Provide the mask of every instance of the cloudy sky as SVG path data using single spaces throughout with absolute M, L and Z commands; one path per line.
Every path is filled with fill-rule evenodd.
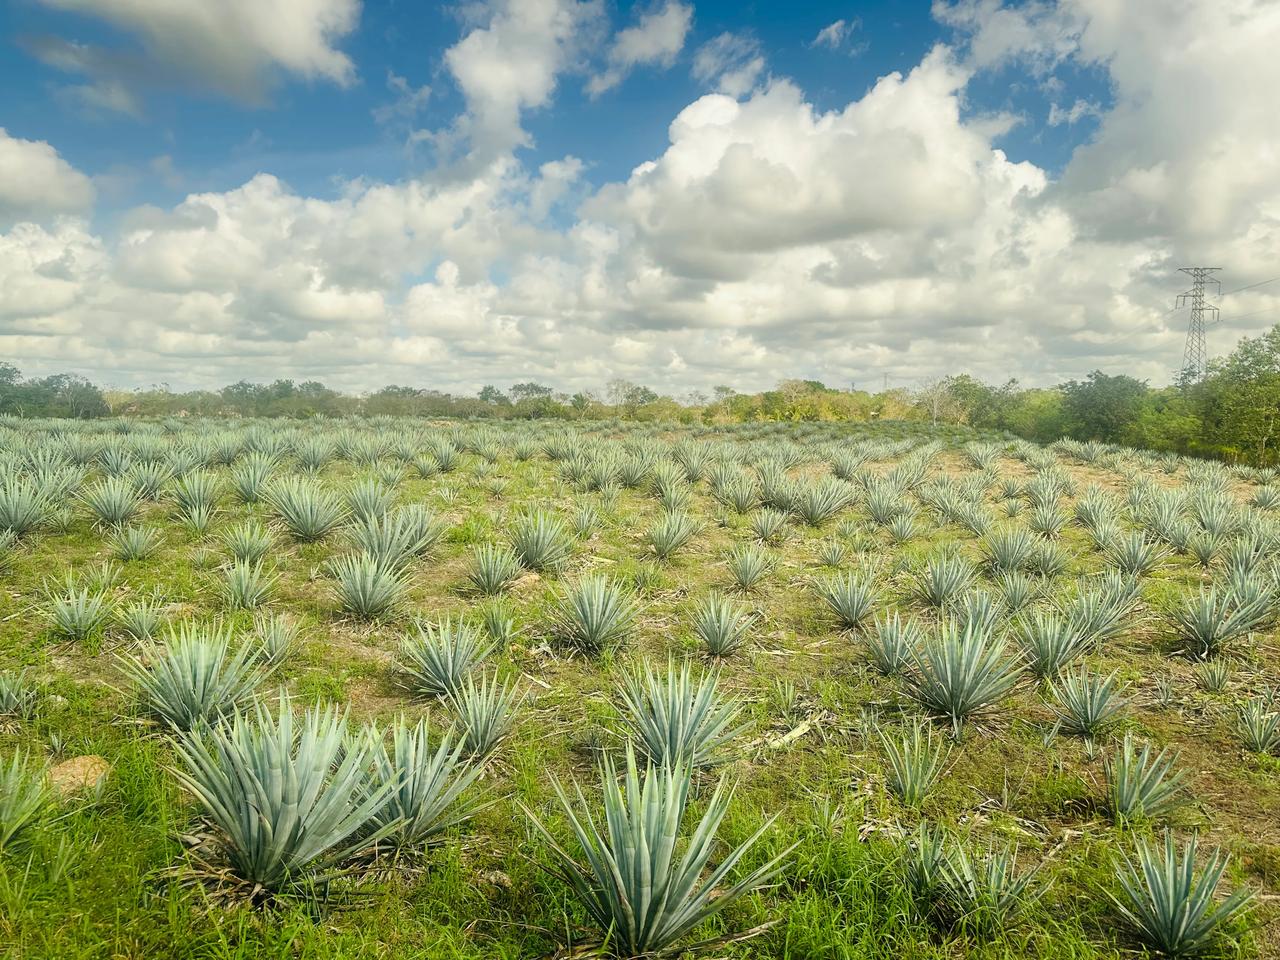
M 1181 361 L 1187 313 L 1170 311 L 1186 265 L 1222 266 L 1221 322 L 1209 331 L 1211 354 L 1280 321 L 1280 250 L 1280 0 L 970 0 L 847 2 L 648 0 L 464 0 L 439 6 L 411 0 L 9 0 L 0 11 L 0 356 L 33 375 L 68 370 L 117 386 L 211 387 L 238 379 L 313 378 L 354 391 L 396 382 L 458 391 L 534 378 L 573 391 L 623 376 L 678 395 L 722 383 L 755 390 L 787 377 L 815 377 L 835 385 L 908 385 L 949 371 L 1047 384 L 1100 368 L 1168 382 Z

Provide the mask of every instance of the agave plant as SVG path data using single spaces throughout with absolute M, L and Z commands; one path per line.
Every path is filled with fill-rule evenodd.
M 0 852 L 16 836 L 38 819 L 50 801 L 49 787 L 43 770 L 33 772 L 29 770 L 28 756 L 24 753 L 14 753 L 8 762 L 0 761 Z
M 809 526 L 818 527 L 833 517 L 846 507 L 853 500 L 853 489 L 847 484 L 835 478 L 826 478 L 816 483 L 804 486 L 800 489 L 793 505 L 794 512 Z
M 68 581 L 63 590 L 50 596 L 50 612 L 54 633 L 65 640 L 82 641 L 92 636 L 108 623 L 112 616 L 114 605 L 105 591 L 91 592 L 88 587 L 77 588 Z
M 941 555 L 929 559 L 915 586 L 917 595 L 925 602 L 936 607 L 941 607 L 950 603 L 968 588 L 974 577 L 973 567 L 963 558 L 957 555 Z
M 914 618 L 903 621 L 896 610 L 892 615 L 882 620 L 877 616 L 874 623 L 874 629 L 866 633 L 864 637 L 869 659 L 874 669 L 882 675 L 888 677 L 900 675 L 911 662 L 920 641 L 920 629 Z
M 602 575 L 594 574 L 585 576 L 566 589 L 561 599 L 557 620 L 557 632 L 563 642 L 582 653 L 595 654 L 618 647 L 627 640 L 631 633 L 638 613 L 638 608 L 631 594 Z
M 981 930 L 995 930 L 1005 925 L 1009 920 L 1043 895 L 1048 886 L 1033 885 L 1040 867 L 1018 873 L 1017 868 L 1017 847 L 990 848 L 982 859 L 975 862 L 963 845 L 956 845 L 944 867 L 946 889 L 949 896 L 966 918 Z
M 140 655 L 119 658 L 122 671 L 135 685 L 140 705 L 145 712 L 179 731 L 186 731 L 230 715 L 250 700 L 265 677 L 254 662 L 252 649 L 247 644 L 233 649 L 231 630 L 226 627 L 204 627 L 185 623 L 170 632 L 164 645 L 142 640 Z
M 682 511 L 667 511 L 649 531 L 646 538 L 659 560 L 667 560 L 680 548 L 689 542 L 698 531 L 699 526 L 694 519 Z
M 891 735 L 882 729 L 876 729 L 888 763 L 887 780 L 890 791 L 907 807 L 919 807 L 943 771 L 949 754 L 948 748 L 937 740 L 932 730 L 917 721 L 899 735 Z
M 386 563 L 379 558 L 365 553 L 343 556 L 331 562 L 330 571 L 336 580 L 335 591 L 341 608 L 361 619 L 370 620 L 389 616 L 397 610 L 408 588 L 408 577 L 403 569 Z
M 1034 539 L 1029 531 L 1022 527 L 1013 526 L 993 530 L 984 538 L 983 549 L 985 564 L 993 573 L 1010 573 L 1023 569 L 1031 558 L 1035 544 Z
M 157 528 L 132 526 L 117 528 L 112 537 L 112 549 L 115 556 L 124 562 L 134 562 L 144 560 L 153 555 L 164 538 Z
M 870 614 L 878 599 L 874 586 L 868 577 L 847 572 L 842 575 L 835 575 L 819 581 L 815 585 L 818 593 L 835 616 L 840 626 L 847 629 L 857 629 Z
M 1153 756 L 1150 745 L 1144 744 L 1140 752 L 1130 733 L 1126 732 L 1119 752 L 1113 757 L 1104 760 L 1104 770 L 1107 787 L 1109 810 L 1116 821 L 1145 817 L 1159 817 L 1178 803 L 1185 774 L 1174 770 L 1175 756 L 1165 749 Z
M 253 564 L 262 560 L 273 547 L 274 539 L 269 529 L 256 520 L 250 519 L 222 531 L 221 540 L 234 561 Z
M 296 620 L 284 614 L 267 615 L 258 613 L 254 618 L 254 627 L 255 655 L 262 661 L 271 666 L 276 666 L 286 661 L 301 644 L 301 629 Z
M 1226 691 L 1232 676 L 1232 666 L 1226 659 L 1220 658 L 1197 663 L 1193 670 L 1197 685 L 1206 692 L 1216 694 Z
M 408 686 L 417 693 L 427 696 L 442 696 L 455 695 L 472 669 L 484 661 L 496 646 L 493 641 L 485 639 L 477 628 L 460 619 L 447 618 L 439 624 L 416 624 L 413 634 L 403 640 L 401 646 L 401 671 L 405 674 Z
M 1236 591 L 1212 586 L 1201 590 L 1198 596 L 1190 598 L 1173 613 L 1173 620 L 1179 630 L 1186 654 L 1195 659 L 1205 660 L 1220 655 L 1228 643 L 1262 625 L 1270 615 L 1272 599 L 1267 591 L 1242 595 Z
M 512 548 L 520 563 L 525 569 L 540 571 L 552 570 L 562 565 L 570 556 L 572 541 L 562 521 L 553 514 L 543 511 L 534 511 L 516 518 L 510 534 Z
M 953 621 L 945 621 L 913 656 L 913 666 L 905 677 L 907 694 L 933 715 L 950 721 L 955 736 L 959 737 L 965 722 L 980 712 L 992 708 L 1013 690 L 1019 679 L 1019 668 L 1005 656 L 1006 644 L 986 631 L 972 626 L 963 629 Z
M 1125 704 L 1118 699 L 1117 681 L 1115 672 L 1105 677 L 1099 677 L 1082 668 L 1079 672 L 1066 675 L 1053 687 L 1053 694 L 1058 703 L 1059 725 L 1063 733 L 1090 738 L 1096 736 L 1106 725 L 1112 721 Z
M 144 597 L 129 605 L 118 609 L 115 616 L 117 622 L 135 641 L 149 640 L 153 637 L 160 622 L 163 603 L 158 597 Z
M 1193 834 L 1179 855 L 1172 832 L 1165 829 L 1162 844 L 1154 847 L 1139 839 L 1135 862 L 1126 855 L 1115 873 L 1122 896 L 1108 895 L 1145 943 L 1163 955 L 1178 960 L 1203 956 L 1213 951 L 1223 936 L 1223 928 L 1245 911 L 1252 900 L 1252 894 L 1246 890 L 1236 890 L 1223 900 L 1215 903 L 1214 895 L 1228 864 L 1228 856 L 1215 849 L 1202 870 L 1197 871 L 1198 838 Z
M 1109 544 L 1105 551 L 1108 563 L 1125 575 L 1131 577 L 1139 577 L 1146 576 L 1166 558 L 1166 552 L 1159 544 L 1149 540 L 1140 532 L 1135 531 L 1117 538 Z
M 81 499 L 102 526 L 116 527 L 126 524 L 135 516 L 141 507 L 142 499 L 138 491 L 125 478 L 107 476 L 81 492 Z
M 27 720 L 31 719 L 35 714 L 38 695 L 38 689 L 28 676 L 25 669 L 0 672 L 0 717 L 12 717 Z
M 49 494 L 39 488 L 29 479 L 12 474 L 0 477 L 0 531 L 10 531 L 17 537 L 21 537 L 37 529 L 44 524 L 52 510 L 52 504 Z
M 904 843 L 900 858 L 900 866 L 903 882 L 916 904 L 927 909 L 935 904 L 945 890 L 952 854 L 944 832 L 931 826 L 925 821 L 921 821 L 916 830 Z
M 767 576 L 774 566 L 774 558 L 767 550 L 756 544 L 739 544 L 732 549 L 727 560 L 727 567 L 734 584 L 738 590 L 744 593 L 750 592 Z
M 385 564 L 399 566 L 426 552 L 440 540 L 446 529 L 446 524 L 428 509 L 416 504 L 390 510 L 381 514 L 370 514 L 356 519 L 349 532 L 349 539 L 357 550 L 379 558 Z
M 742 646 L 755 622 L 755 617 L 744 605 L 731 598 L 713 593 L 700 602 L 695 609 L 693 621 L 694 633 L 711 657 L 728 657 Z
M 770 819 L 739 846 L 722 855 L 711 869 L 717 829 L 727 813 L 733 792 L 723 777 L 708 800 L 702 818 L 684 843 L 682 827 L 689 805 L 692 784 L 689 770 L 648 766 L 642 775 L 632 750 L 628 749 L 621 785 L 611 758 L 605 757 L 599 770 L 605 805 L 603 819 L 595 817 L 580 787 L 575 786 L 576 804 L 557 781 L 553 784 L 579 848 L 587 861 L 585 869 L 527 807 L 522 807 L 547 845 L 556 864 L 555 873 L 564 881 L 600 930 L 614 955 L 627 958 L 650 957 L 668 953 L 698 925 L 778 874 L 789 849 L 733 881 L 730 874 L 774 822 Z
M 486 679 L 482 677 L 478 684 L 470 674 L 464 677 L 456 693 L 450 697 L 459 717 L 462 745 L 469 755 L 481 760 L 491 755 L 513 729 L 517 711 L 525 698 L 514 683 L 500 683 L 496 673 Z
M 267 502 L 293 538 L 301 542 L 312 542 L 320 540 L 346 520 L 347 510 L 341 499 L 312 480 L 294 476 L 285 476 L 274 481 L 265 493 Z
M 181 737 L 176 749 L 183 768 L 177 771 L 178 778 L 197 800 L 220 834 L 229 869 L 256 896 L 263 892 L 273 895 L 290 893 L 396 829 L 394 821 L 369 831 L 368 824 L 382 811 L 397 785 L 387 782 L 375 785 L 370 782 L 371 757 L 368 739 L 350 737 L 345 716 L 333 708 L 315 707 L 296 719 L 289 699 L 282 696 L 276 715 L 261 703 L 250 713 L 238 713 L 227 723 L 195 730 Z
M 450 731 L 444 732 L 433 747 L 427 722 L 424 718 L 412 726 L 401 716 L 388 731 L 391 747 L 387 748 L 383 734 L 374 727 L 370 732 L 373 788 L 378 789 L 391 788 L 385 803 L 370 817 L 369 826 L 376 832 L 383 832 L 387 843 L 397 849 L 421 848 L 437 842 L 444 831 L 469 819 L 487 804 L 461 799 L 484 771 L 481 765 L 468 763 L 464 756 L 465 744 Z
M 776 543 L 781 541 L 785 536 L 788 518 L 785 512 L 771 508 L 763 508 L 752 514 L 751 527 L 755 539 L 763 543 Z
M 718 673 L 708 673 L 695 683 L 689 665 L 686 661 L 678 670 L 670 662 L 663 677 L 646 664 L 640 669 L 626 674 L 619 688 L 623 724 L 627 733 L 643 756 L 654 764 L 671 766 L 686 765 L 697 767 L 710 764 L 740 730 L 734 723 L 741 711 L 736 701 L 718 695 Z
M 522 573 L 521 561 L 514 551 L 505 545 L 497 544 L 482 544 L 473 551 L 472 566 L 468 573 L 468 579 L 475 590 L 482 595 L 494 595 L 500 593 Z
M 239 560 L 233 561 L 225 570 L 223 593 L 228 607 L 233 610 L 245 609 L 250 610 L 255 609 L 267 601 L 274 586 L 279 581 L 279 576 L 271 573 L 264 568 L 265 561 L 261 560 L 254 562 Z
M 1240 708 L 1236 716 L 1235 727 L 1237 734 L 1247 748 L 1254 753 L 1265 754 L 1280 748 L 1280 712 L 1268 709 L 1269 705 L 1261 697 L 1252 699 Z
M 1087 643 L 1078 628 L 1061 615 L 1037 611 L 1019 619 L 1014 628 L 1014 636 L 1020 648 L 1028 670 L 1036 678 L 1043 681 L 1052 681 L 1067 667 L 1087 651 Z

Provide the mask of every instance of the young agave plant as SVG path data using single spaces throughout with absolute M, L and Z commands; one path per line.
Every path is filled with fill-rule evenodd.
M 949 896 L 967 920 L 983 931 L 994 931 L 1004 926 L 1020 912 L 1043 895 L 1048 886 L 1033 886 L 1039 867 L 1017 873 L 1017 847 L 993 848 L 977 863 L 962 845 L 957 845 L 944 868 L 946 889 Z
M 1196 682 L 1205 692 L 1217 694 L 1225 691 L 1230 683 L 1233 671 L 1230 663 L 1224 658 L 1205 661 L 1196 665 L 1194 671 Z
M 264 558 L 273 547 L 273 536 L 268 528 L 256 520 L 250 519 L 231 527 L 223 532 L 220 539 L 234 561 L 249 563 L 256 563 Z
M 25 668 L 15 672 L 7 671 L 0 673 L 0 717 L 11 717 L 26 720 L 34 718 L 38 696 L 38 689 L 28 676 Z
M 1255 753 L 1264 754 L 1272 752 L 1280 748 L 1280 713 L 1268 709 L 1268 704 L 1261 698 L 1256 698 L 1249 701 L 1238 710 L 1235 725 L 1236 731 L 1246 748 Z
M 1157 543 L 1147 539 L 1143 533 L 1135 531 L 1117 538 L 1106 548 L 1107 562 L 1127 577 L 1139 577 L 1146 576 L 1166 558 L 1167 552 Z
M 913 835 L 904 842 L 900 856 L 900 867 L 904 884 L 910 893 L 920 916 L 927 915 L 938 902 L 945 889 L 952 854 L 944 832 L 931 826 L 922 820 Z
M 1032 578 L 1022 573 L 1007 573 L 997 577 L 995 581 L 1002 608 L 1010 615 L 1018 615 L 1034 602 L 1039 592 L 1037 584 Z
M 134 526 L 118 528 L 112 536 L 112 549 L 115 556 L 123 562 L 134 562 L 147 559 L 158 549 L 163 539 L 162 534 L 156 528 Z
M 10 474 L 0 479 L 0 532 L 9 531 L 20 538 L 42 526 L 52 512 L 53 506 L 50 496 L 25 477 Z
M 483 678 L 477 684 L 470 674 L 465 676 L 456 694 L 449 697 L 459 716 L 462 744 L 467 754 L 479 760 L 489 757 L 506 738 L 514 727 L 517 711 L 525 698 L 514 683 L 500 683 L 496 673 L 487 679 Z
M 732 549 L 727 560 L 727 565 L 730 576 L 736 588 L 743 593 L 751 592 L 769 574 L 774 564 L 774 558 L 767 550 L 756 544 L 739 544 Z
M 231 631 L 224 627 L 205 627 L 183 623 L 177 630 L 171 631 L 164 645 L 142 640 L 140 655 L 119 658 L 121 670 L 135 685 L 141 707 L 148 714 L 179 731 L 186 731 L 230 715 L 250 700 L 265 677 L 254 662 L 252 650 L 247 644 L 233 650 Z
M 44 770 L 30 771 L 27 754 L 19 752 L 14 754 L 7 763 L 0 760 L 0 852 L 16 836 L 38 819 L 50 801 L 50 793 Z
M 254 637 L 256 645 L 255 653 L 260 660 L 273 667 L 286 662 L 300 645 L 301 639 L 301 630 L 297 621 L 283 614 L 270 615 L 258 614 L 254 618 Z
M 369 826 L 376 832 L 385 832 L 385 841 L 397 850 L 420 849 L 440 841 L 442 832 L 469 819 L 487 804 L 474 801 L 462 801 L 462 796 L 484 772 L 481 765 L 468 763 L 464 757 L 465 744 L 450 731 L 445 731 L 433 748 L 427 721 L 421 718 L 414 726 L 401 716 L 389 729 L 391 748 L 387 748 L 384 736 L 375 726 L 370 732 L 373 785 L 375 789 L 390 787 L 386 802 L 370 817 Z
M 135 640 L 141 641 L 149 640 L 153 637 L 160 622 L 163 603 L 158 597 L 143 597 L 131 605 L 119 609 L 116 614 L 116 622 Z
M 729 656 L 742 646 L 755 622 L 755 618 L 745 606 L 734 599 L 711 593 L 694 610 L 693 626 L 695 635 L 703 645 L 710 656 L 718 658 Z
M 464 621 L 448 618 L 439 624 L 416 624 L 413 634 L 405 638 L 401 645 L 401 670 L 407 678 L 407 685 L 416 693 L 427 696 L 450 696 L 458 693 L 466 676 L 492 652 L 495 643 L 483 637 L 479 629 Z
M 647 664 L 641 669 L 626 675 L 619 687 L 622 717 L 626 732 L 645 758 L 657 765 L 673 766 L 688 765 L 696 767 L 710 765 L 741 728 L 733 725 L 740 712 L 738 702 L 718 696 L 718 673 L 707 673 L 697 683 L 693 680 L 690 664 L 685 662 L 678 670 L 669 662 L 664 676 L 660 676 Z
M 693 518 L 683 511 L 667 511 L 658 521 L 647 534 L 646 538 L 658 559 L 664 561 L 670 558 L 676 551 L 689 542 L 699 530 L 699 525 Z
M 763 508 L 752 514 L 751 527 L 755 539 L 762 543 L 777 543 L 785 538 L 788 517 L 785 512 L 771 508 Z
M 856 630 L 870 614 L 878 599 L 874 586 L 868 577 L 850 572 L 840 575 L 835 575 L 818 581 L 815 586 L 819 595 L 825 602 L 842 628 Z
M 425 553 L 444 535 L 446 524 L 421 505 L 413 504 L 381 514 L 374 514 L 356 519 L 349 532 L 349 538 L 354 548 L 377 557 L 386 564 L 400 566 Z
M 1014 634 L 1029 672 L 1040 681 L 1052 681 L 1073 662 L 1086 652 L 1088 645 L 1078 628 L 1061 615 L 1037 611 L 1020 619 L 1015 625 Z
M 1169 958 L 1194 958 L 1210 953 L 1223 937 L 1225 926 L 1243 914 L 1253 898 L 1248 890 L 1236 890 L 1223 900 L 1215 901 L 1214 895 L 1228 864 L 1228 856 L 1215 849 L 1201 872 L 1196 869 L 1198 838 L 1193 835 L 1179 855 L 1172 832 L 1165 829 L 1162 844 L 1154 847 L 1143 840 L 1138 841 L 1135 861 L 1125 856 L 1115 872 L 1122 895 L 1108 894 L 1123 916 L 1148 946 Z
M 181 738 L 176 748 L 182 767 L 176 774 L 219 831 L 230 870 L 254 896 L 289 894 L 365 847 L 372 846 L 396 828 L 390 823 L 369 831 L 368 824 L 384 808 L 396 784 L 372 784 L 370 779 L 371 759 L 368 739 L 349 736 L 346 717 L 334 708 L 313 707 L 298 720 L 287 697 L 282 697 L 276 715 L 261 703 L 250 714 L 238 713 L 227 723 L 192 731 Z
M 340 557 L 330 563 L 330 570 L 336 581 L 335 590 L 341 609 L 361 619 L 370 620 L 390 616 L 398 608 L 408 587 L 407 573 L 401 568 L 387 565 L 376 557 L 362 553 Z
M 690 800 L 692 780 L 689 770 L 648 766 L 641 774 L 633 751 L 628 749 L 621 785 L 611 758 L 604 757 L 600 770 L 605 815 L 594 816 L 580 786 L 575 786 L 576 804 L 557 781 L 553 785 L 586 862 L 585 869 L 527 807 L 522 807 L 547 845 L 555 862 L 554 872 L 563 880 L 607 939 L 609 952 L 618 957 L 635 958 L 667 954 L 703 921 L 778 875 L 790 848 L 732 882 L 730 874 L 772 824 L 772 818 L 737 847 L 720 856 L 711 868 L 718 828 L 727 813 L 733 792 L 723 777 L 706 804 L 704 815 L 683 843 L 683 827 Z
M 1104 770 L 1108 796 L 1108 805 L 1113 818 L 1118 822 L 1142 817 L 1153 818 L 1162 815 L 1177 804 L 1185 775 L 1182 771 L 1174 771 L 1175 756 L 1165 749 L 1153 757 L 1150 745 L 1144 743 L 1140 752 L 1130 733 L 1126 733 L 1119 752 L 1115 756 L 1104 759 Z
M 68 582 L 62 591 L 50 597 L 50 611 L 54 633 L 65 640 L 82 641 L 92 636 L 108 623 L 112 616 L 114 605 L 104 591 L 91 593 L 88 587 L 78 588 Z
M 907 694 L 933 715 L 950 721 L 955 736 L 959 737 L 965 722 L 980 712 L 992 708 L 1013 690 L 1019 679 L 1019 667 L 1005 657 L 1006 642 L 994 638 L 990 633 L 972 628 L 962 629 L 953 621 L 946 621 L 913 657 L 913 668 L 905 677 Z
M 1115 672 L 1105 677 L 1095 676 L 1086 669 L 1082 669 L 1077 673 L 1066 675 L 1052 689 L 1058 704 L 1060 728 L 1065 734 L 1093 738 L 1107 725 L 1124 706 L 1124 702 L 1119 699 Z
M 911 662 L 920 641 L 920 629 L 914 618 L 903 621 L 896 610 L 892 615 L 882 620 L 877 616 L 874 622 L 874 629 L 863 636 L 869 659 L 874 669 L 885 677 L 899 676 Z
M 142 498 L 132 484 L 122 477 L 107 476 L 81 492 L 81 498 L 100 525 L 107 527 L 117 527 L 126 524 L 136 515 L 142 504 Z
M 1180 632 L 1186 654 L 1195 659 L 1204 660 L 1220 655 L 1228 643 L 1250 632 L 1265 622 L 1270 615 L 1272 600 L 1269 591 L 1238 595 L 1236 591 L 1212 586 L 1201 590 L 1198 596 L 1189 599 L 1173 613 L 1173 620 Z
M 347 510 L 341 499 L 312 480 L 294 476 L 287 476 L 275 480 L 265 493 L 267 502 L 293 538 L 301 542 L 319 541 L 346 519 Z
M 639 610 L 631 594 L 602 575 L 587 575 L 565 590 L 557 617 L 557 632 L 565 644 L 583 653 L 593 655 L 618 647 L 630 637 Z
M 522 573 L 521 561 L 512 549 L 503 544 L 482 544 L 473 551 L 472 568 L 468 572 L 468 579 L 474 589 L 482 595 L 491 596 L 500 593 Z
M 538 571 L 552 570 L 562 565 L 570 557 L 572 541 L 562 521 L 554 515 L 544 511 L 535 511 L 516 518 L 511 533 L 511 546 L 523 568 Z
M 953 601 L 969 587 L 974 577 L 974 571 L 970 564 L 962 557 L 954 555 L 943 555 L 930 558 L 916 583 L 915 590 L 920 599 L 933 607 L 942 607 Z
M 225 579 L 223 585 L 223 594 L 229 608 L 233 610 L 254 610 L 266 602 L 280 577 L 265 570 L 263 559 L 253 562 L 236 560 L 225 569 Z
M 876 729 L 888 763 L 887 784 L 891 792 L 906 806 L 916 808 L 920 806 L 942 773 L 949 755 L 949 749 L 936 738 L 931 728 L 914 721 L 906 731 L 893 736 L 880 729 Z

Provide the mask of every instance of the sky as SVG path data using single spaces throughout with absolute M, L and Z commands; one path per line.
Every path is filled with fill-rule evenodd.
M 1189 265 L 1221 266 L 1221 320 L 1207 331 L 1212 356 L 1280 321 L 1280 0 L 882 0 L 868 3 L 554 0 L 6 0 L 0 12 L 0 358 L 33 375 L 69 371 L 113 387 L 211 388 L 238 380 L 315 379 L 355 393 L 394 383 L 459 392 L 535 379 L 566 391 L 593 390 L 620 376 L 677 396 L 723 384 L 754 391 L 788 378 L 814 378 L 839 387 L 917 386 L 954 372 L 1043 386 L 1101 370 L 1168 383 L 1181 365 L 1188 311 L 1172 309 Z

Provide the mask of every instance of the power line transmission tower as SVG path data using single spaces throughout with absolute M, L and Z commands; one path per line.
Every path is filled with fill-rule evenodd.
M 1182 375 L 1185 382 L 1198 382 L 1204 378 L 1206 370 L 1205 317 L 1207 312 L 1216 320 L 1219 311 L 1217 307 L 1204 304 L 1204 287 L 1212 282 L 1220 291 L 1220 282 L 1211 275 L 1221 269 L 1216 267 L 1186 267 L 1179 270 L 1192 277 L 1192 287 L 1177 297 L 1175 309 L 1190 304 L 1191 310 L 1185 349 Z

